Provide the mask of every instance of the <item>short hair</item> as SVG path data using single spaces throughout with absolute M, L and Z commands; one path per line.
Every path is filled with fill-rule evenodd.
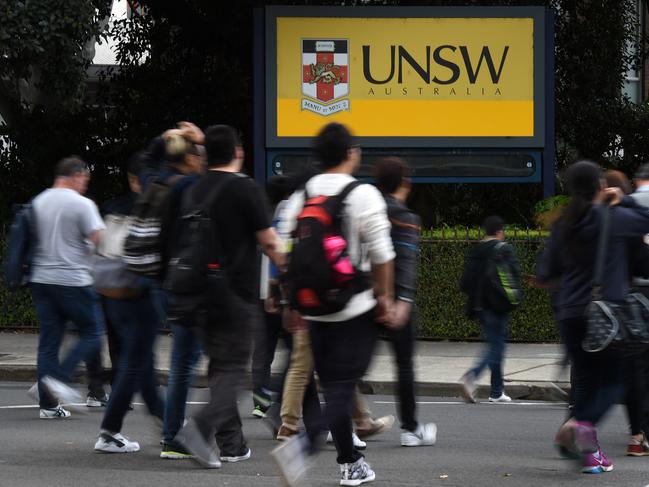
M 242 144 L 238 133 L 233 127 L 226 125 L 215 125 L 208 127 L 205 131 L 205 139 L 204 143 L 206 154 L 207 166 L 220 166 L 229 164 L 236 157 L 236 148 Z
M 487 236 L 494 236 L 500 231 L 504 230 L 505 222 L 501 216 L 493 215 L 488 217 L 483 221 L 482 226 L 483 230 Z
M 375 165 L 373 173 L 377 186 L 383 193 L 390 194 L 396 192 L 403 182 L 403 180 L 409 178 L 411 174 L 410 166 L 402 159 L 397 157 L 386 157 L 378 160 Z
M 649 163 L 645 163 L 639 167 L 634 177 L 639 180 L 649 180 Z
M 323 168 L 329 169 L 337 166 L 347 159 L 349 150 L 353 147 L 352 135 L 347 127 L 339 123 L 333 122 L 324 126 L 317 135 L 314 141 L 313 148 L 318 161 Z
M 75 155 L 71 155 L 60 160 L 57 164 L 55 170 L 55 177 L 70 177 L 83 172 L 88 172 L 88 167 L 86 163 L 80 157 Z

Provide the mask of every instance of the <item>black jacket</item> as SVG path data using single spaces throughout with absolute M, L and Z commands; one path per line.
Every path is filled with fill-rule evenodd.
M 557 281 L 559 286 L 557 304 L 559 311 L 558 319 L 576 318 L 583 315 L 592 297 L 592 286 L 596 253 L 603 205 L 594 205 L 574 227 L 578 240 L 582 262 L 578 262 L 570 251 L 561 226 L 555 226 L 537 271 L 537 277 L 544 282 Z M 645 234 L 649 233 L 649 209 L 641 207 L 630 198 L 626 196 L 621 205 L 610 208 L 610 239 L 607 249 L 602 290 L 602 298 L 608 301 L 619 302 L 624 300 L 629 291 L 630 274 L 629 269 L 634 256 L 633 241 Z
M 420 251 L 419 243 L 421 222 L 419 216 L 413 212 L 405 205 L 388 194 L 386 198 L 388 217 L 391 223 L 391 236 L 396 255 L 395 260 L 395 298 L 405 301 L 413 302 L 415 298 L 416 284 L 416 277 Z
M 493 252 L 500 252 L 503 260 L 510 266 L 513 276 L 517 282 L 520 280 L 521 271 L 519 262 L 514 249 L 510 244 L 505 243 L 500 250 L 494 250 L 495 246 L 501 241 L 495 240 L 486 240 L 472 246 L 465 257 L 465 265 L 460 284 L 462 291 L 467 294 L 467 306 L 466 311 L 468 317 L 472 318 L 476 317 L 478 312 L 484 309 L 489 309 L 489 303 L 483 298 L 484 282 L 487 271 L 487 263 Z

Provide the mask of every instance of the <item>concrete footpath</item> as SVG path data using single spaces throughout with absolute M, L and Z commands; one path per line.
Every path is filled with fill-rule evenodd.
M 557 344 L 516 344 L 507 345 L 504 370 L 506 392 L 516 399 L 545 400 L 565 400 L 565 390 L 569 385 L 568 370 L 561 366 L 563 356 L 561 346 Z M 481 343 L 453 342 L 427 342 L 419 341 L 416 348 L 415 371 L 419 395 L 450 397 L 458 397 L 458 380 L 468 368 L 472 366 L 480 355 L 485 345 Z M 36 376 L 36 356 L 38 335 L 6 332 L 0 334 L 0 381 L 34 381 Z M 378 345 L 369 371 L 364 380 L 364 392 L 377 394 L 391 394 L 396 380 L 394 360 L 389 343 L 381 341 Z M 160 335 L 156 345 L 156 367 L 164 383 L 168 374 L 171 342 L 171 336 Z M 478 397 L 487 398 L 489 390 L 488 386 L 490 373 L 487 369 L 479 381 Z M 272 366 L 274 372 L 279 371 L 287 357 L 286 353 L 280 349 Z M 197 385 L 205 385 L 206 361 L 202 362 Z M 104 353 L 104 365 L 109 366 L 108 354 Z M 67 342 L 75 337 L 68 337 Z

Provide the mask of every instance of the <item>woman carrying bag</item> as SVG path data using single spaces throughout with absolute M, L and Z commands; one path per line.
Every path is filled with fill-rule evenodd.
M 556 441 L 561 449 L 581 459 L 583 473 L 599 473 L 611 471 L 614 465 L 603 455 L 597 439 L 596 426 L 624 392 L 621 355 L 608 350 L 594 353 L 586 352 L 582 345 L 588 333 L 589 322 L 587 315 L 594 293 L 607 303 L 625 303 L 629 292 L 629 241 L 649 232 L 649 210 L 639 206 L 618 188 L 607 188 L 600 167 L 589 161 L 579 161 L 567 170 L 566 184 L 572 200 L 553 227 L 547 249 L 539 266 L 537 278 L 540 282 L 558 281 L 558 311 L 559 329 L 573 368 L 573 389 L 574 415 L 559 430 Z M 601 255 L 604 279 L 594 290 L 595 270 L 604 213 L 609 211 L 605 250 Z

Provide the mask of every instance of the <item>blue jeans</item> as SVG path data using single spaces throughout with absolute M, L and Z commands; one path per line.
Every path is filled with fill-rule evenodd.
M 170 368 L 166 396 L 166 406 L 164 414 L 164 425 L 163 432 L 164 442 L 168 445 L 174 445 L 174 438 L 183 425 L 185 417 L 186 403 L 189 388 L 193 379 L 196 367 L 201 355 L 200 341 L 189 328 L 177 325 L 172 325 L 173 343 L 172 347 Z
M 77 287 L 32 283 L 31 289 L 40 326 L 40 332 L 38 348 L 37 373 L 39 384 L 40 408 L 55 408 L 58 402 L 46 392 L 39 381 L 45 376 L 50 376 L 62 381 L 70 382 L 76 367 L 82 361 L 91 360 L 101 347 L 101 342 L 104 331 L 103 318 L 98 296 L 91 287 Z M 64 335 L 67 321 L 72 321 L 78 329 L 79 339 L 62 362 L 59 362 L 59 351 Z
M 485 353 L 482 358 L 473 369 L 469 370 L 473 374 L 476 380 L 487 366 L 491 371 L 491 388 L 490 397 L 495 398 L 500 397 L 504 390 L 504 386 L 502 364 L 506 342 L 507 327 L 509 318 L 509 313 L 499 313 L 489 310 L 484 310 L 480 312 L 479 318 L 487 343 L 487 348 Z
M 164 412 L 164 403 L 157 390 L 154 366 L 154 344 L 158 333 L 160 322 L 151 294 L 147 292 L 143 297 L 135 299 L 107 299 L 106 304 L 108 315 L 120 338 L 121 351 L 117 377 L 114 383 L 101 428 L 114 433 L 121 432 L 123 421 L 135 393 L 140 392 L 149 412 L 162 420 Z

